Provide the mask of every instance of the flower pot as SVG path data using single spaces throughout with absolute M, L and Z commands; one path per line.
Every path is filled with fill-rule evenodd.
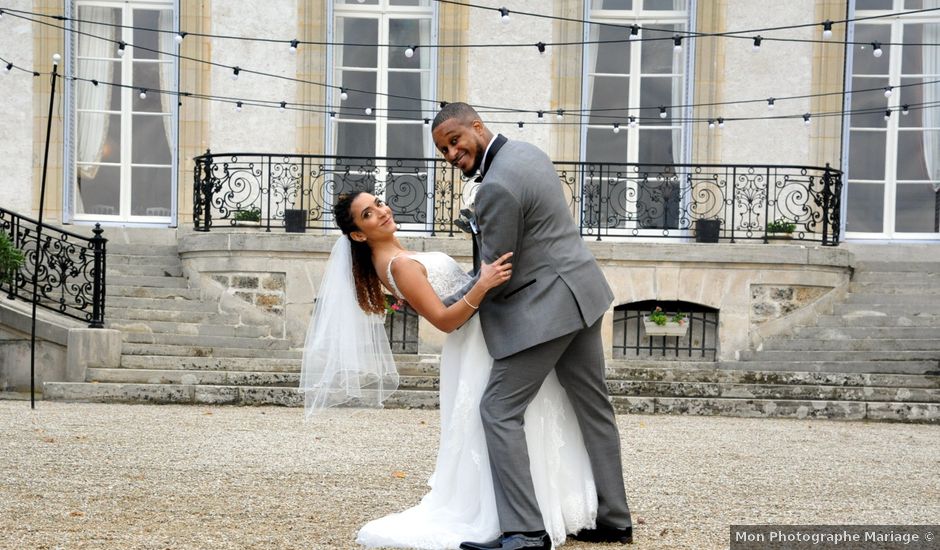
M 695 222 L 695 234 L 696 242 L 705 243 L 715 243 L 719 242 L 719 235 L 721 220 L 717 219 L 697 219 Z
M 234 220 L 234 226 L 239 227 L 260 227 L 260 221 L 250 221 L 242 220 L 244 221 Z
M 668 336 L 681 337 L 686 335 L 688 328 L 688 323 L 682 323 L 671 321 L 667 321 L 665 325 L 659 325 L 647 319 L 644 319 L 644 327 L 645 331 L 648 336 Z

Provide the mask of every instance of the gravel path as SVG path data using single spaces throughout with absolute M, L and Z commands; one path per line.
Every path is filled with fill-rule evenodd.
M 436 411 L 376 410 L 339 410 L 304 425 L 301 409 L 97 404 L 38 402 L 35 412 L 23 401 L 0 401 L 0 488 L 0 548 L 204 548 L 353 548 L 357 527 L 368 520 L 415 504 L 425 492 L 424 484 L 433 467 L 439 425 Z M 622 436 L 627 491 L 636 524 L 636 549 L 726 548 L 731 523 L 932 523 L 940 516 L 940 428 L 935 426 L 852 422 L 630 415 L 618 417 Z M 591 545 L 571 543 L 564 548 L 583 549 Z

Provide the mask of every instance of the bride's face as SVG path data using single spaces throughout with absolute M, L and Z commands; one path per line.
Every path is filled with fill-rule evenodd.
M 350 237 L 359 242 L 371 240 L 377 240 L 382 237 L 394 234 L 397 229 L 390 207 L 382 200 L 369 193 L 360 193 L 353 201 L 351 205 L 351 211 L 354 222 L 359 230 L 351 233 Z

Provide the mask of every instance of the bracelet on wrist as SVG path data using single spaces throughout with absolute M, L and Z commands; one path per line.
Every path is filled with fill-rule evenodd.
M 466 298 L 466 296 L 463 296 L 462 299 L 468 306 L 475 310 L 477 310 L 480 308 L 477 306 L 475 306 L 469 302 Z

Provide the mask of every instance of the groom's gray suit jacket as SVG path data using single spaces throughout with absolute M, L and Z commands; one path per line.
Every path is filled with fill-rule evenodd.
M 482 261 L 490 263 L 506 252 L 512 251 L 513 274 L 509 282 L 487 294 L 480 308 L 483 333 L 491 356 L 500 359 L 591 325 L 605 313 L 614 297 L 599 266 L 579 234 L 565 199 L 557 172 L 548 156 L 534 145 L 518 141 L 506 141 L 484 164 L 483 180 L 476 195 L 474 211 L 480 231 L 479 235 Z M 447 302 L 453 302 L 468 291 L 474 280 Z

